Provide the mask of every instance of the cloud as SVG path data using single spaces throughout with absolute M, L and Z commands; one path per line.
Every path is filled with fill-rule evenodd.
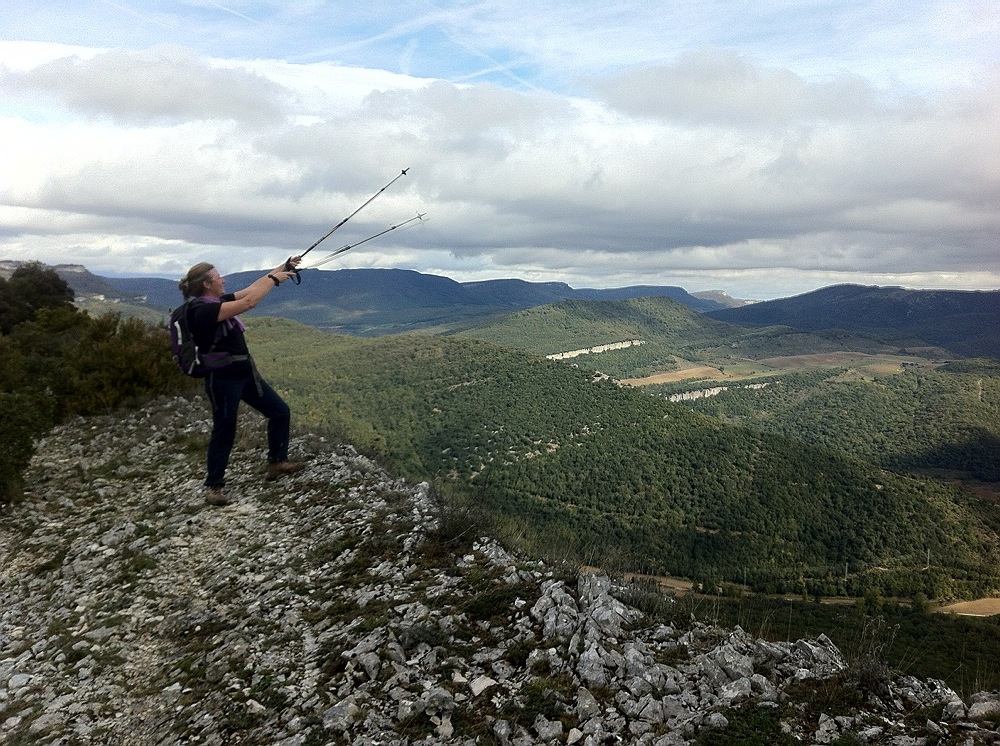
M 157 14 L 157 28 L 181 28 L 205 16 L 188 38 L 218 35 L 217 49 L 258 35 L 261 42 L 226 55 L 170 44 L 138 49 L 0 43 L 0 137 L 5 143 L 5 179 L 0 181 L 0 257 L 85 262 L 95 270 L 175 273 L 203 258 L 231 270 L 262 266 L 304 249 L 405 167 L 411 170 L 322 246 L 330 251 L 422 211 L 431 220 L 348 253 L 333 266 L 391 266 L 454 273 L 457 279 L 514 276 L 586 286 L 674 284 L 759 297 L 827 279 L 981 287 L 1000 285 L 996 248 L 1000 198 L 1000 75 L 980 65 L 975 77 L 938 65 L 919 80 L 949 80 L 935 86 L 896 83 L 843 53 L 848 32 L 873 23 L 891 49 L 909 49 L 926 29 L 938 28 L 921 9 L 908 22 L 891 25 L 869 4 L 865 23 L 828 4 L 797 14 L 784 3 L 760 3 L 751 15 L 769 21 L 744 32 L 728 3 L 662 5 L 638 0 L 616 4 L 396 3 L 393 16 L 376 0 L 329 34 L 321 34 L 335 9 L 322 3 L 178 6 L 175 17 Z M 367 54 L 400 63 L 423 76 L 358 63 Z M 955 43 L 971 49 L 982 36 L 971 31 Z M 809 41 L 810 32 L 830 26 L 829 39 Z
M 914 98 L 891 102 L 866 82 L 854 76 L 840 76 L 831 81 L 811 82 L 787 69 L 763 67 L 752 63 L 735 51 L 706 51 L 687 53 L 670 65 L 634 68 L 594 83 L 594 90 L 607 104 L 629 114 L 700 125 L 716 125 L 726 127 L 770 127 L 811 122 L 831 122 L 869 118 L 889 108 L 906 109 L 920 106 Z
M 24 72 L 9 72 L 0 79 L 4 88 L 20 94 L 41 94 L 54 98 L 70 110 L 90 117 L 105 116 L 119 122 L 136 124 L 207 119 L 224 119 L 260 123 L 280 121 L 289 102 L 289 91 L 252 72 L 211 62 L 179 47 L 160 46 L 141 52 L 114 50 L 100 53 L 87 58 L 65 57 L 48 62 Z

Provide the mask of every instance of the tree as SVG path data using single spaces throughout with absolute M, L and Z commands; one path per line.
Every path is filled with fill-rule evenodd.
M 44 308 L 57 308 L 71 305 L 75 294 L 65 281 L 54 271 L 34 262 L 19 267 L 14 271 L 9 280 L 0 279 L 0 333 L 9 334 L 15 326 L 32 318 L 37 310 Z

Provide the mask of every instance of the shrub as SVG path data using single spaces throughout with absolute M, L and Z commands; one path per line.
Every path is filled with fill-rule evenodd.
M 66 408 L 76 414 L 104 414 L 123 406 L 132 406 L 142 402 L 152 395 L 181 393 L 193 383 L 176 368 L 171 356 L 167 330 L 149 326 L 136 319 L 123 319 L 117 314 L 107 314 L 99 318 L 92 319 L 85 325 L 75 353 L 69 361 L 70 376 L 78 382 L 67 395 Z
M 700 731 L 695 742 L 698 746 L 766 746 L 789 745 L 798 743 L 797 739 L 781 730 L 781 714 L 777 708 L 762 707 L 754 705 L 746 705 L 740 708 L 728 710 L 724 713 L 729 725 L 724 728 L 705 728 Z
M 0 451 L 0 502 L 6 502 L 17 495 L 21 486 L 21 475 L 35 452 L 35 439 L 52 424 L 52 402 L 51 397 L 27 395 L 15 392 L 0 392 L 0 408 L 5 445 Z
M 53 271 L 45 268 L 40 263 L 31 263 L 17 268 L 12 274 L 9 280 L 0 279 L 0 333 L 8 334 L 18 325 L 32 318 L 39 309 L 71 306 L 75 295 L 66 282 Z
M 75 415 L 107 414 L 120 407 L 137 404 L 154 395 L 172 395 L 190 390 L 198 383 L 184 376 L 173 364 L 167 330 L 149 326 L 135 319 L 123 319 L 117 314 L 108 314 L 95 318 L 72 309 L 41 309 L 34 319 L 18 326 L 6 340 L 19 353 L 21 369 L 20 376 L 10 371 L 4 377 L 14 380 L 20 378 L 22 387 L 52 391 L 58 400 L 60 416 Z
M 0 410 L 6 448 L 0 453 L 0 501 L 7 501 L 19 492 L 21 476 L 34 451 L 35 438 L 68 415 L 107 414 L 120 407 L 140 404 L 153 396 L 182 394 L 196 389 L 197 382 L 181 374 L 172 361 L 167 329 L 150 326 L 136 319 L 123 319 L 116 313 L 94 318 L 72 307 L 73 293 L 55 272 L 34 264 L 21 267 L 7 280 L 0 279 L 0 395 Z

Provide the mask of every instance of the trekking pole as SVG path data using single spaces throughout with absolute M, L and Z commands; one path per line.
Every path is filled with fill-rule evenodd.
M 397 180 L 406 174 L 409 168 L 405 168 L 396 176 L 374 194 L 359 207 L 338 223 L 303 252 L 299 256 L 300 259 L 310 252 L 342 226 L 376 198 Z M 286 262 L 285 271 L 295 272 L 294 284 L 301 284 L 301 278 L 296 268 L 291 265 L 291 258 Z
M 336 250 L 317 262 L 313 266 L 303 269 L 309 269 L 316 268 L 332 260 L 337 256 L 349 250 L 383 235 L 389 232 L 406 225 L 415 221 L 422 221 L 427 213 L 418 213 L 415 216 L 399 223 L 391 226 L 375 234 L 350 245 L 346 245 Z

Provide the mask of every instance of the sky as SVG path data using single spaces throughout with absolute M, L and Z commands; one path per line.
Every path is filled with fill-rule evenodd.
M 349 217 L 303 259 L 304 268 L 394 267 L 470 281 L 505 278 L 566 283 L 576 288 L 670 285 L 752 299 L 787 297 L 839 283 L 970 290 L 1000 289 L 1000 4 L 993 0 L 756 0 L 404 0 L 355 2 L 316 0 L 33 0 L 4 10 L 0 30 L 0 258 L 83 265 L 96 274 L 179 278 L 197 261 L 212 261 L 223 273 L 272 267 L 303 251 Z

